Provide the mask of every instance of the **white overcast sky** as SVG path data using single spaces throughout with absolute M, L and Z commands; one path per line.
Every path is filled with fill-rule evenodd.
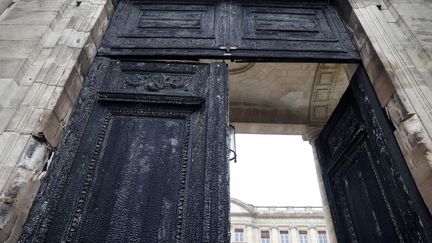
M 230 187 L 231 196 L 249 204 L 257 206 L 322 206 L 321 202 L 313 156 L 312 149 L 308 142 L 304 142 L 300 136 L 272 135 L 238 134 L 236 136 L 238 163 L 230 162 L 230 174 L 231 178 Z

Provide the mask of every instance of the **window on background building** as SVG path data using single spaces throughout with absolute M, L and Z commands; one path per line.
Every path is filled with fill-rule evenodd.
M 302 243 L 308 243 L 308 235 L 307 231 L 303 230 L 300 230 L 299 233 L 299 242 Z
M 270 243 L 270 232 L 268 231 L 261 231 L 261 243 Z
M 326 231 L 318 231 L 318 237 L 319 243 L 327 243 L 329 242 L 327 236 Z
M 242 229 L 237 229 L 239 228 L 235 229 L 235 242 L 243 242 L 244 240 L 244 230 Z
M 280 243 L 290 243 L 289 238 L 289 232 L 287 231 L 280 231 Z

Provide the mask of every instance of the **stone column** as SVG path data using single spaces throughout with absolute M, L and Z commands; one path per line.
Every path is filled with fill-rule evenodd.
M 259 243 L 260 241 L 260 232 L 259 228 L 255 227 L 253 229 L 253 240 L 247 243 Z
M 246 226 L 245 230 L 246 238 L 245 236 L 245 241 L 249 243 L 253 243 L 254 241 L 253 242 L 254 237 L 253 230 L 252 226 L 248 226 L 250 225 Z
M 312 228 L 309 228 L 308 232 L 310 240 L 312 240 L 309 242 L 314 243 L 318 243 L 318 241 L 317 230 L 315 228 L 311 227 Z
M 291 242 L 294 243 L 298 243 L 299 241 L 298 233 L 297 228 L 290 228 L 289 232 L 290 234 Z
M 234 225 L 231 225 L 231 231 L 230 229 L 231 234 L 230 239 L 231 237 L 231 241 L 232 243 L 235 239 L 235 229 Z
M 309 141 L 313 149 L 312 148 L 314 159 L 315 165 L 317 173 L 317 177 L 320 191 L 323 208 L 324 214 L 327 227 L 327 232 L 329 240 L 333 243 L 337 243 L 337 241 L 335 233 L 332 219 L 326 193 L 319 163 L 316 151 L 315 142 L 314 144 L 315 140 L 316 137 L 315 137 Z
M 270 239 L 271 243 L 279 243 L 279 239 L 278 228 L 271 228 L 270 233 Z

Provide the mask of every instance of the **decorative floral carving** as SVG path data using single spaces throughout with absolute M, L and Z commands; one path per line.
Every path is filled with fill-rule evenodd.
M 188 86 L 191 81 L 191 77 L 189 76 L 174 75 L 160 74 L 152 74 L 148 75 L 136 74 L 128 75 L 124 80 L 122 88 L 124 89 L 131 87 L 143 90 L 155 92 L 162 90 L 179 89 L 186 91 L 190 90 Z

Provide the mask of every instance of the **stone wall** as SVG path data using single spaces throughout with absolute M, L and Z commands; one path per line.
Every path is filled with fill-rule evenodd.
M 86 0 L 82 1 L 62 0 L 16 0 L 0 15 L 0 193 L 0 242 L 15 242 L 18 236 L 39 185 L 39 181 L 43 176 L 53 148 L 56 147 L 62 135 L 74 102 L 79 93 L 83 80 L 95 55 L 113 9 L 112 1 L 103 0 Z

